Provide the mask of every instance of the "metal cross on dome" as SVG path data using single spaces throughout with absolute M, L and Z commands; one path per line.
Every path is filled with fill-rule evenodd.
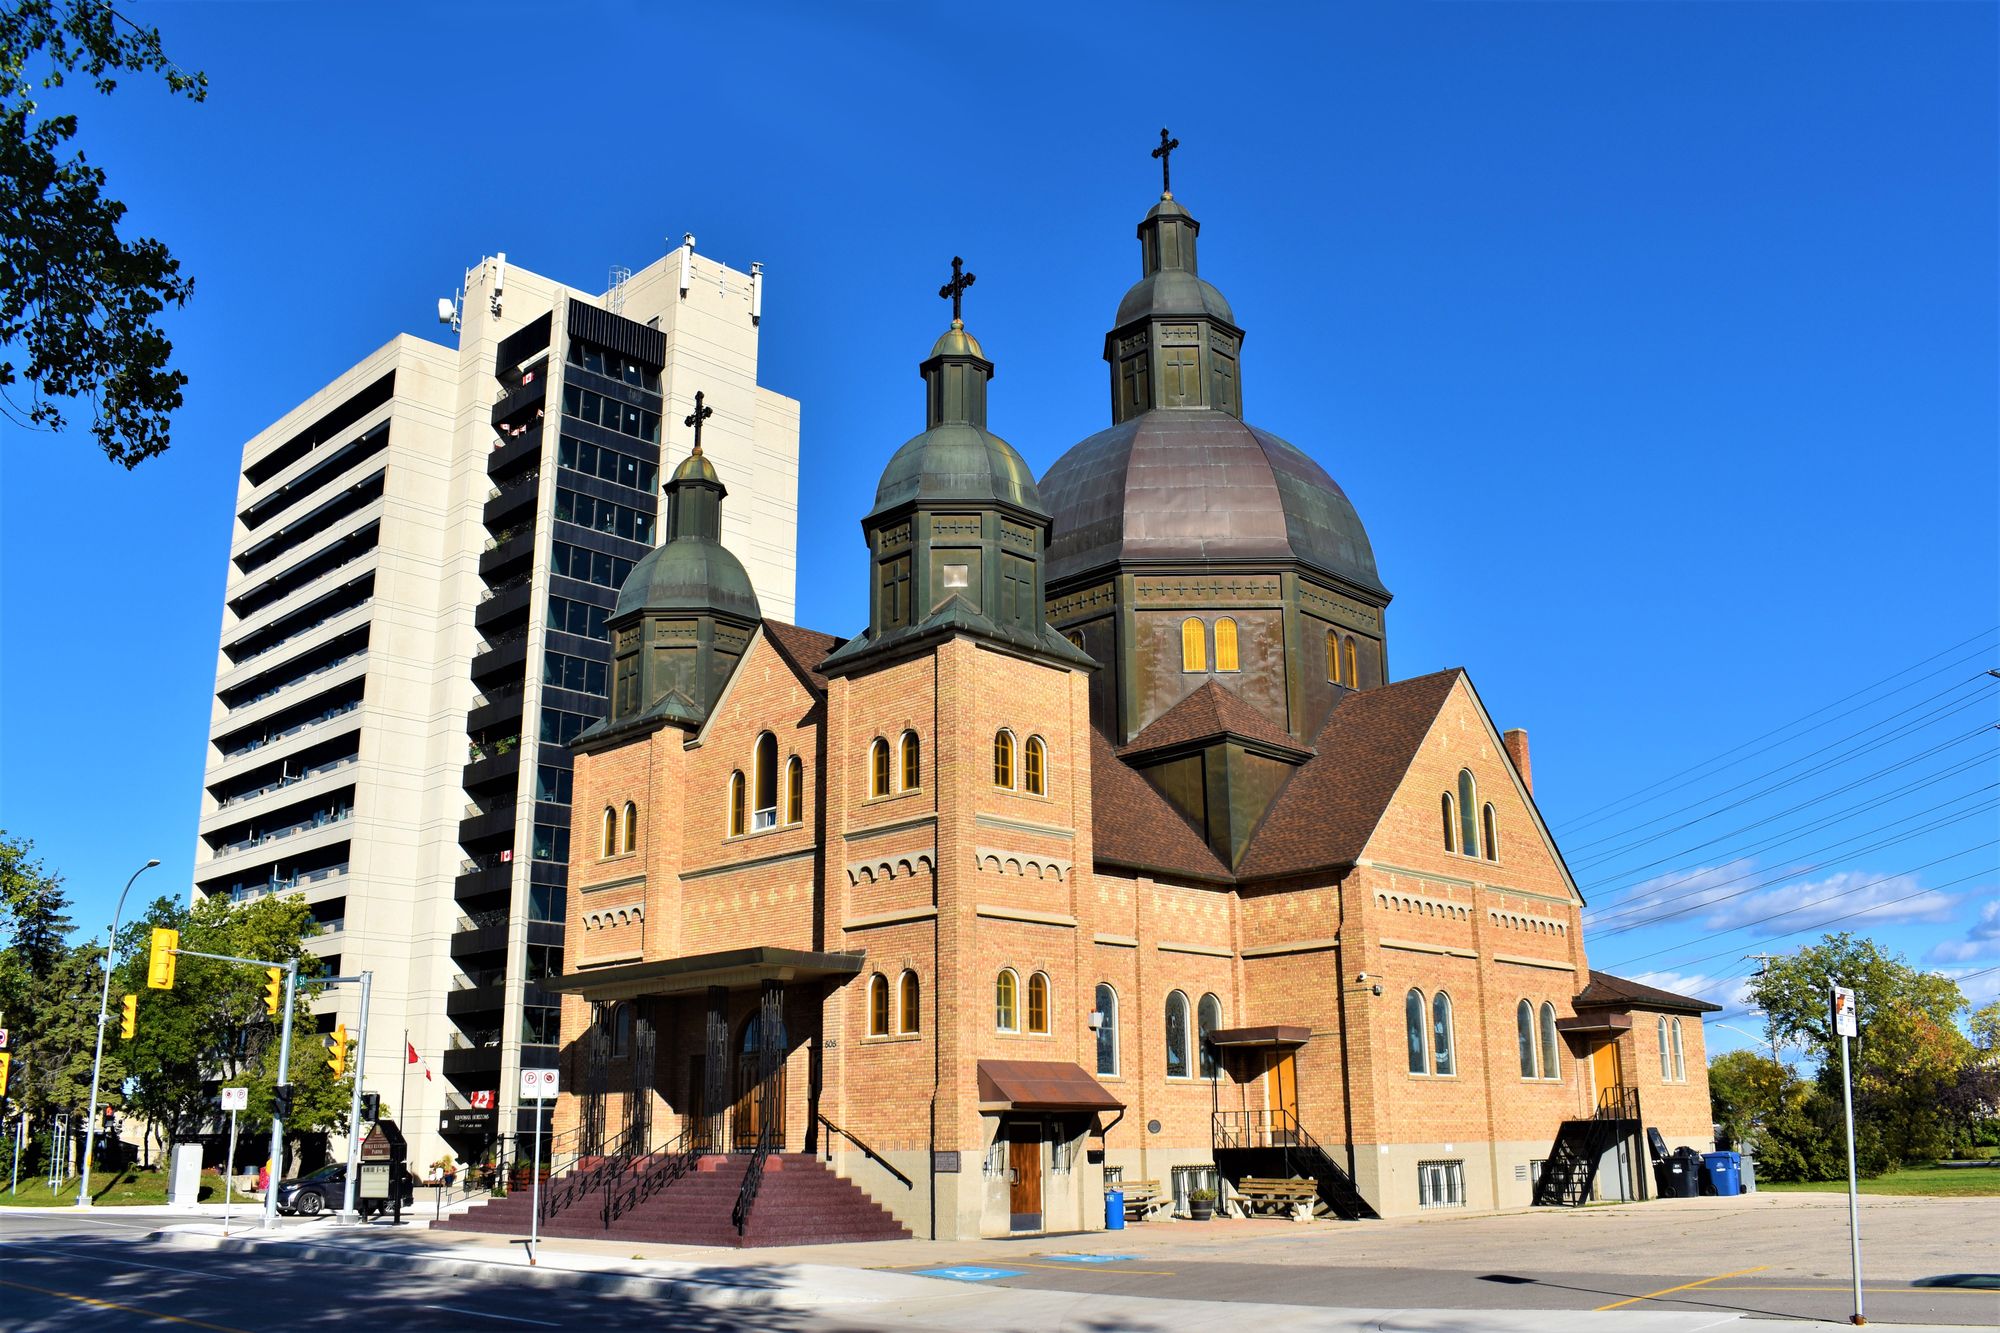
M 713 416 L 715 410 L 704 405 L 704 393 L 698 390 L 694 396 L 695 411 L 685 418 L 684 424 L 693 428 L 694 432 L 693 454 L 700 455 L 702 451 L 701 437 L 703 421 Z
M 1178 139 L 1170 137 L 1168 129 L 1163 127 L 1160 132 L 1160 145 L 1152 151 L 1151 156 L 1162 163 L 1163 197 L 1171 197 L 1170 178 L 1170 153 L 1180 146 Z
M 955 255 L 951 262 L 953 273 L 953 278 L 939 289 L 939 297 L 952 300 L 953 307 L 953 320 L 955 324 L 962 324 L 962 296 L 964 291 L 976 282 L 976 275 L 963 272 L 963 259 Z

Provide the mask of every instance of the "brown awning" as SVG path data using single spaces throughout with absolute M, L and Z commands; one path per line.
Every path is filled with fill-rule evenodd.
M 1272 1024 L 1211 1031 L 1207 1036 L 1208 1043 L 1223 1048 L 1296 1048 L 1307 1043 L 1311 1035 L 1308 1027 L 1301 1025 Z
M 986 1103 L 1006 1103 L 1014 1110 L 1084 1111 L 1119 1111 L 1125 1106 L 1080 1066 L 1070 1062 L 1042 1061 L 979 1060 L 977 1068 L 980 1099 Z
M 1615 1034 L 1629 1031 L 1632 1026 L 1631 1014 L 1601 1010 L 1597 1010 L 1580 1014 L 1575 1017 L 1558 1019 L 1556 1025 L 1558 1030 L 1566 1034 Z
M 815 952 L 765 946 L 747 948 L 643 962 L 584 968 L 539 982 L 545 990 L 574 994 L 600 1002 L 640 997 L 700 993 L 713 986 L 736 988 L 754 987 L 763 983 L 850 977 L 859 973 L 864 954 Z

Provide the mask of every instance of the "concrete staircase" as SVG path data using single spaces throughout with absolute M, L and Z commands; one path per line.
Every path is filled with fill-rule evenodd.
M 857 1187 L 810 1154 L 774 1154 L 766 1160 L 762 1184 L 744 1234 L 739 1236 L 730 1219 L 750 1160 L 737 1154 L 702 1157 L 692 1173 L 657 1191 L 604 1228 L 602 1194 L 590 1194 L 566 1211 L 543 1221 L 540 1234 L 551 1237 L 627 1240 L 666 1244 L 751 1247 L 910 1238 L 910 1232 Z M 530 1195 L 523 1190 L 436 1223 L 436 1229 L 527 1235 L 531 1213 Z

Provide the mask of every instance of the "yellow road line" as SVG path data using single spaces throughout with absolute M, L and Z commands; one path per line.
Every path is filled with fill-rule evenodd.
M 1980 1295 L 1993 1299 L 1997 1290 L 1990 1288 L 1895 1286 L 1887 1287 L 1863 1287 L 1864 1294 L 1892 1294 L 1903 1293 L 1930 1294 L 1934 1293 Z M 1713 1288 L 1716 1292 L 1770 1292 L 1844 1294 L 1851 1292 L 1851 1285 L 1834 1286 L 1777 1286 L 1737 1285 Z
M 1770 1266 L 1759 1266 L 1730 1272 L 1660 1290 L 1597 1307 L 1595 1312 L 1602 1312 L 1616 1309 L 1639 1302 L 1652 1300 L 1678 1292 L 1699 1288 L 1717 1282 L 1766 1270 Z
M 15 1288 L 64 1299 L 94 1307 L 137 1315 L 149 1319 L 166 1321 L 215 1331 L 215 1333 L 248 1333 L 248 1331 L 228 1326 L 210 1323 L 201 1320 L 146 1310 L 100 1299 L 0 1278 L 0 1286 Z

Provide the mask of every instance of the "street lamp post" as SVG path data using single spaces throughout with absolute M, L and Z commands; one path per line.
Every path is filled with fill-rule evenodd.
M 116 904 L 108 937 L 97 1029 L 89 1112 L 84 1128 L 84 1150 L 82 1172 L 76 1206 L 91 1207 L 89 1191 L 94 1144 L 97 1130 L 97 1107 L 105 1029 L 108 1017 L 108 993 L 115 953 L 117 930 L 124 902 L 137 878 L 148 869 L 158 866 L 161 862 L 157 858 L 149 860 L 130 877 Z

